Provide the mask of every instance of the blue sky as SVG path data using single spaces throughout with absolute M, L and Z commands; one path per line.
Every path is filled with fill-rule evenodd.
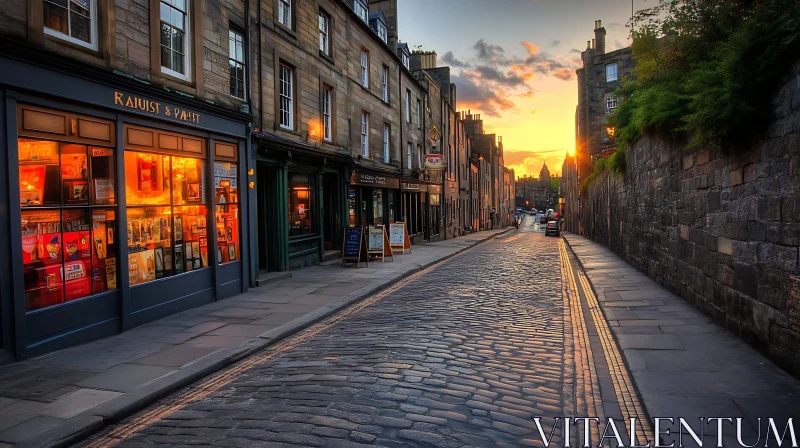
M 507 163 L 519 174 L 537 174 L 545 161 L 552 172 L 560 172 L 564 154 L 574 151 L 574 116 L 577 103 L 577 86 L 573 71 L 580 65 L 580 52 L 593 37 L 594 21 L 601 20 L 608 34 L 606 42 L 608 52 L 631 44 L 625 26 L 631 15 L 631 0 L 398 0 L 398 37 L 413 49 L 436 50 L 440 66 L 449 65 L 459 93 L 459 109 L 481 113 L 488 131 L 503 135 Z M 636 10 L 657 5 L 656 0 L 635 0 Z

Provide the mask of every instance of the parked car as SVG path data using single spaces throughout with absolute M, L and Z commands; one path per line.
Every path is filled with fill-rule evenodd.
M 547 222 L 545 232 L 545 236 L 550 236 L 550 235 L 558 237 L 560 233 L 560 229 L 559 224 L 556 220 L 551 220 Z
M 542 214 L 541 216 L 540 214 L 540 224 L 544 224 L 548 222 L 548 218 L 546 214 Z

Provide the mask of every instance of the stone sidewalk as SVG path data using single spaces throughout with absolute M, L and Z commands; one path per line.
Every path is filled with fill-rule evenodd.
M 716 324 L 681 298 L 669 292 L 629 265 L 608 249 L 583 237 L 564 232 L 563 236 L 580 262 L 620 348 L 651 420 L 655 417 L 683 417 L 697 430 L 699 417 L 742 417 L 745 422 L 743 433 L 745 444 L 753 444 L 758 437 L 757 418 L 773 417 L 781 434 L 789 417 L 800 417 L 800 382 L 783 371 L 758 352 Z M 724 446 L 740 446 L 736 440 L 735 424 L 726 422 L 723 427 Z M 715 446 L 717 430 L 714 423 L 705 427 L 704 446 Z M 758 446 L 763 446 L 767 421 L 761 421 L 761 441 Z M 683 438 L 684 446 L 696 446 L 687 443 L 688 435 Z M 666 445 L 672 440 L 678 440 L 664 437 Z
M 21 362 L 0 367 L 0 446 L 51 446 L 63 444 L 96 430 L 109 421 L 116 421 L 185 386 L 374 293 L 419 270 L 509 230 L 503 229 L 476 233 L 435 243 L 413 246 L 411 254 L 396 255 L 393 260 L 370 262 L 368 267 L 342 267 L 340 259 L 292 272 L 292 277 L 241 294 L 156 321 L 112 337 L 59 351 Z

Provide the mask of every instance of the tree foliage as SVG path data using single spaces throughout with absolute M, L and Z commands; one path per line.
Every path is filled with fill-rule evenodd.
M 748 146 L 755 137 L 764 131 L 773 117 L 771 101 L 780 80 L 800 57 L 800 3 L 796 0 L 660 0 L 659 5 L 639 12 L 632 21 L 634 76 L 624 80 L 617 94 L 625 99 L 610 118 L 619 148 L 625 148 L 649 131 L 665 134 L 682 134 L 688 137 L 689 147 L 708 146 L 730 149 Z

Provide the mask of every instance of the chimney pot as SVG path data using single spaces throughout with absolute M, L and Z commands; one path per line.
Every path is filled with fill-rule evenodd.
M 596 43 L 595 39 L 592 39 L 591 42 L 591 48 L 594 49 L 596 48 Z

